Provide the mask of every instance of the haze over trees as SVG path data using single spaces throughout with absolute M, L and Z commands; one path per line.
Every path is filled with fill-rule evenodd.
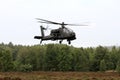
M 120 47 L 115 47 L 114 45 L 111 49 L 107 47 L 99 46 L 95 48 L 91 47 L 85 48 L 82 47 L 78 48 L 75 47 L 62 44 L 56 44 L 38 45 L 31 46 L 15 45 L 11 43 L 13 42 L 11 42 L 8 44 L 1 43 L 0 46 L 0 71 L 99 71 L 114 70 L 118 70 L 116 71 L 120 72 Z

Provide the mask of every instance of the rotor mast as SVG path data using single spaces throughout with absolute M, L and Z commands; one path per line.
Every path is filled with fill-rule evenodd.
M 64 28 L 65 28 L 65 24 L 66 23 L 62 22 L 61 27 Z

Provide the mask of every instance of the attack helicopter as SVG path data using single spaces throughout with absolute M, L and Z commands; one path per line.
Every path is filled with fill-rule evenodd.
M 86 26 L 88 25 L 80 24 L 82 25 L 78 24 L 67 24 L 63 22 L 61 23 L 51 21 L 43 19 L 37 18 L 36 19 L 41 23 L 50 24 L 59 25 L 61 26 L 57 29 L 53 29 L 51 30 L 49 35 L 45 36 L 44 31 L 45 30 L 47 30 L 47 28 L 46 28 L 41 25 L 40 28 L 41 32 L 41 36 L 34 36 L 35 39 L 41 39 L 40 43 L 41 45 L 42 41 L 47 40 L 53 40 L 51 41 L 59 40 L 60 45 L 61 44 L 63 40 L 67 40 L 68 44 L 71 44 L 71 41 L 76 39 L 76 35 L 74 31 L 64 26 L 70 25 L 68 26 Z

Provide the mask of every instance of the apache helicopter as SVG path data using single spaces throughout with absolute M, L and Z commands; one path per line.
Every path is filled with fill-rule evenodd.
M 62 26 L 57 29 L 52 29 L 49 35 L 45 36 L 44 34 L 44 30 L 46 30 L 48 29 L 44 27 L 41 25 L 40 27 L 41 31 L 41 35 L 43 36 L 36 36 L 33 38 L 37 39 L 41 39 L 40 43 L 41 45 L 42 41 L 47 40 L 51 40 L 55 41 L 56 40 L 60 40 L 59 43 L 61 44 L 64 39 L 65 41 L 65 38 L 68 42 L 68 44 L 71 44 L 71 41 L 76 39 L 76 35 L 74 31 L 73 33 L 73 30 L 70 29 L 65 27 L 66 25 L 73 26 L 88 26 L 86 25 L 72 24 L 65 24 L 64 22 L 60 23 L 47 20 L 37 18 L 35 19 L 39 20 L 40 23 L 53 24 Z

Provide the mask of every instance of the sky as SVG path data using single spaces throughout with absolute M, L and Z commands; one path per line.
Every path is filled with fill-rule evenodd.
M 86 24 L 87 22 L 91 23 L 87 26 L 65 26 L 71 28 L 76 34 L 77 39 L 71 42 L 71 45 L 77 47 L 93 47 L 101 45 L 104 46 L 112 46 L 114 45 L 119 46 L 120 44 L 120 0 L 0 0 L 0 43 L 4 43 L 7 44 L 10 42 L 17 45 L 19 44 L 24 45 L 35 45 L 40 43 L 40 41 L 39 40 L 35 40 L 34 37 L 36 35 L 41 35 L 41 33 L 39 27 L 41 24 L 37 22 L 36 18 L 46 19 L 51 21 L 60 22 L 70 23 L 77 24 L 85 23 Z M 43 44 L 56 43 L 60 43 L 57 41 L 43 41 L 42 45 Z M 53 29 L 55 29 L 59 28 L 59 26 L 42 24 L 42 25 L 47 26 L 48 26 Z M 48 35 L 49 34 L 49 30 L 44 32 Z M 67 41 L 63 41 L 63 44 L 68 44 Z

